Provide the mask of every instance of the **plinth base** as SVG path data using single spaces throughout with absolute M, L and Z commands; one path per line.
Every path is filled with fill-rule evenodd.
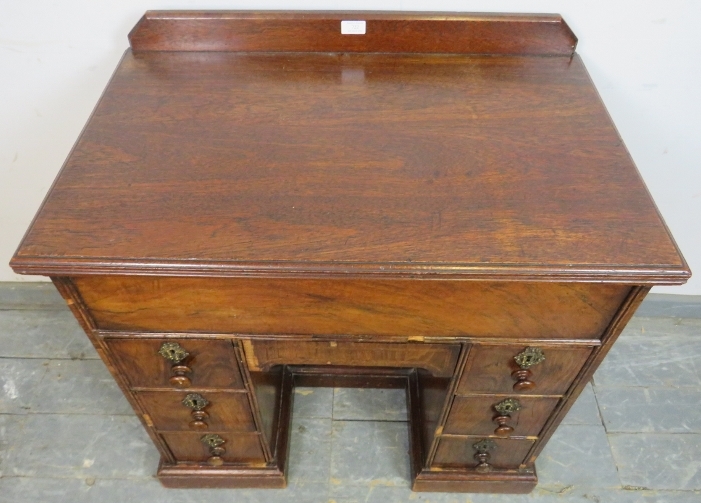
M 413 479 L 412 490 L 419 492 L 449 492 L 522 494 L 529 493 L 534 489 L 537 483 L 537 477 L 535 473 L 501 472 L 482 474 L 457 470 L 445 471 L 430 471 L 424 470 Z
M 267 468 L 231 467 L 225 466 L 214 468 L 198 466 L 180 465 L 165 465 L 161 462 L 157 475 L 162 485 L 171 488 L 286 488 L 286 478 L 284 473 L 276 468 Z

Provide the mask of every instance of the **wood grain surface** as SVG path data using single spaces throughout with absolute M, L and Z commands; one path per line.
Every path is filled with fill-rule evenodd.
M 127 52 L 11 264 L 16 272 L 40 274 L 85 273 L 184 275 L 322 275 L 497 277 L 511 279 L 620 281 L 630 283 L 683 283 L 690 274 L 578 57 L 548 57 L 311 53 Z
M 129 34 L 130 45 L 134 51 L 163 51 L 324 52 L 437 53 L 561 55 L 571 55 L 574 51 L 577 39 L 559 15 L 424 13 L 365 12 L 185 11 L 148 11 Z M 366 22 L 365 34 L 360 35 L 345 35 L 341 33 L 341 20 L 361 20 Z
M 599 338 L 630 289 L 626 286 L 615 284 L 437 281 L 308 279 L 220 278 L 182 278 L 106 276 L 82 276 L 73 279 L 98 328 L 110 330 L 122 330 L 237 333 L 244 334 L 291 334 L 386 335 L 405 340 L 425 336 L 452 336 L 534 338 Z

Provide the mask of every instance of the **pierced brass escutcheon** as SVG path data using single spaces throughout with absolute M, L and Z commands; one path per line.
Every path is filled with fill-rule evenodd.
M 207 434 L 200 438 L 201 442 L 208 446 L 210 449 L 214 449 L 222 445 L 226 442 L 222 437 L 217 434 Z
M 196 393 L 192 393 L 185 396 L 181 403 L 194 411 L 201 411 L 210 403 L 201 395 Z
M 543 352 L 540 348 L 534 347 L 527 347 L 526 349 L 514 357 L 515 361 L 521 369 L 528 369 L 533 366 L 537 365 L 541 363 L 545 360 L 545 356 Z
M 516 399 L 512 398 L 508 398 L 504 400 L 493 406 L 498 413 L 503 416 L 508 416 L 522 408 L 521 403 Z
M 167 360 L 177 364 L 182 361 L 190 354 L 184 349 L 176 342 L 164 342 L 159 349 L 158 353 Z
M 478 454 L 486 454 L 496 449 L 497 445 L 493 440 L 489 439 L 482 439 L 473 445 L 473 447 Z

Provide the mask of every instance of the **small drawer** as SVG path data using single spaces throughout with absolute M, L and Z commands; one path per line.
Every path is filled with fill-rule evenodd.
M 242 343 L 250 371 L 265 371 L 273 366 L 281 364 L 296 365 L 363 366 L 405 368 L 423 368 L 436 377 L 452 377 L 460 351 L 460 344 L 396 343 L 336 342 L 308 341 L 290 341 L 245 339 Z
M 192 433 L 170 432 L 161 434 L 177 462 L 197 462 L 216 466 L 222 463 L 243 463 L 259 465 L 265 463 L 264 455 L 260 442 L 259 434 L 246 434 L 226 432 L 206 433 Z M 217 435 L 214 437 L 205 437 L 205 435 Z M 212 459 L 216 457 L 221 458 L 218 460 Z M 214 453 L 213 449 L 220 449 Z
M 233 342 L 229 340 L 179 339 L 153 338 L 143 339 L 108 338 L 104 341 L 132 387 L 157 388 L 163 387 L 174 388 L 244 388 L 243 383 L 234 351 Z M 170 359 L 163 355 L 170 355 Z
M 559 398 L 507 397 L 484 396 L 468 397 L 457 396 L 453 403 L 443 433 L 447 434 L 470 435 L 495 435 L 504 437 L 513 436 L 537 436 L 559 401 Z
M 480 463 L 475 456 L 477 452 L 476 445 L 485 439 L 478 437 L 441 437 L 432 465 L 441 468 L 475 468 Z M 492 467 L 498 469 L 518 469 L 525 459 L 535 440 L 525 439 L 521 440 L 492 438 L 486 440 L 491 443 L 492 447 L 489 451 L 489 456 L 486 462 Z
M 174 391 L 142 391 L 135 393 L 138 399 L 151 419 L 156 429 L 162 431 L 227 431 L 248 432 L 257 430 L 251 413 L 247 394 L 242 392 L 226 393 L 209 392 L 193 393 Z
M 470 350 L 462 377 L 457 390 L 457 394 L 482 393 L 509 393 L 547 395 L 562 395 L 567 391 L 592 351 L 593 347 L 570 347 L 539 345 L 535 346 L 519 345 L 474 345 Z M 523 362 L 524 369 L 516 361 Z

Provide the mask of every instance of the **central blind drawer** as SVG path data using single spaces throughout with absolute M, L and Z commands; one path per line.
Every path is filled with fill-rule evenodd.
M 452 377 L 460 351 L 460 344 L 388 343 L 302 341 L 292 341 L 243 339 L 243 346 L 248 366 L 251 371 L 266 371 L 276 365 L 313 365 L 410 368 L 423 368 L 438 377 Z

